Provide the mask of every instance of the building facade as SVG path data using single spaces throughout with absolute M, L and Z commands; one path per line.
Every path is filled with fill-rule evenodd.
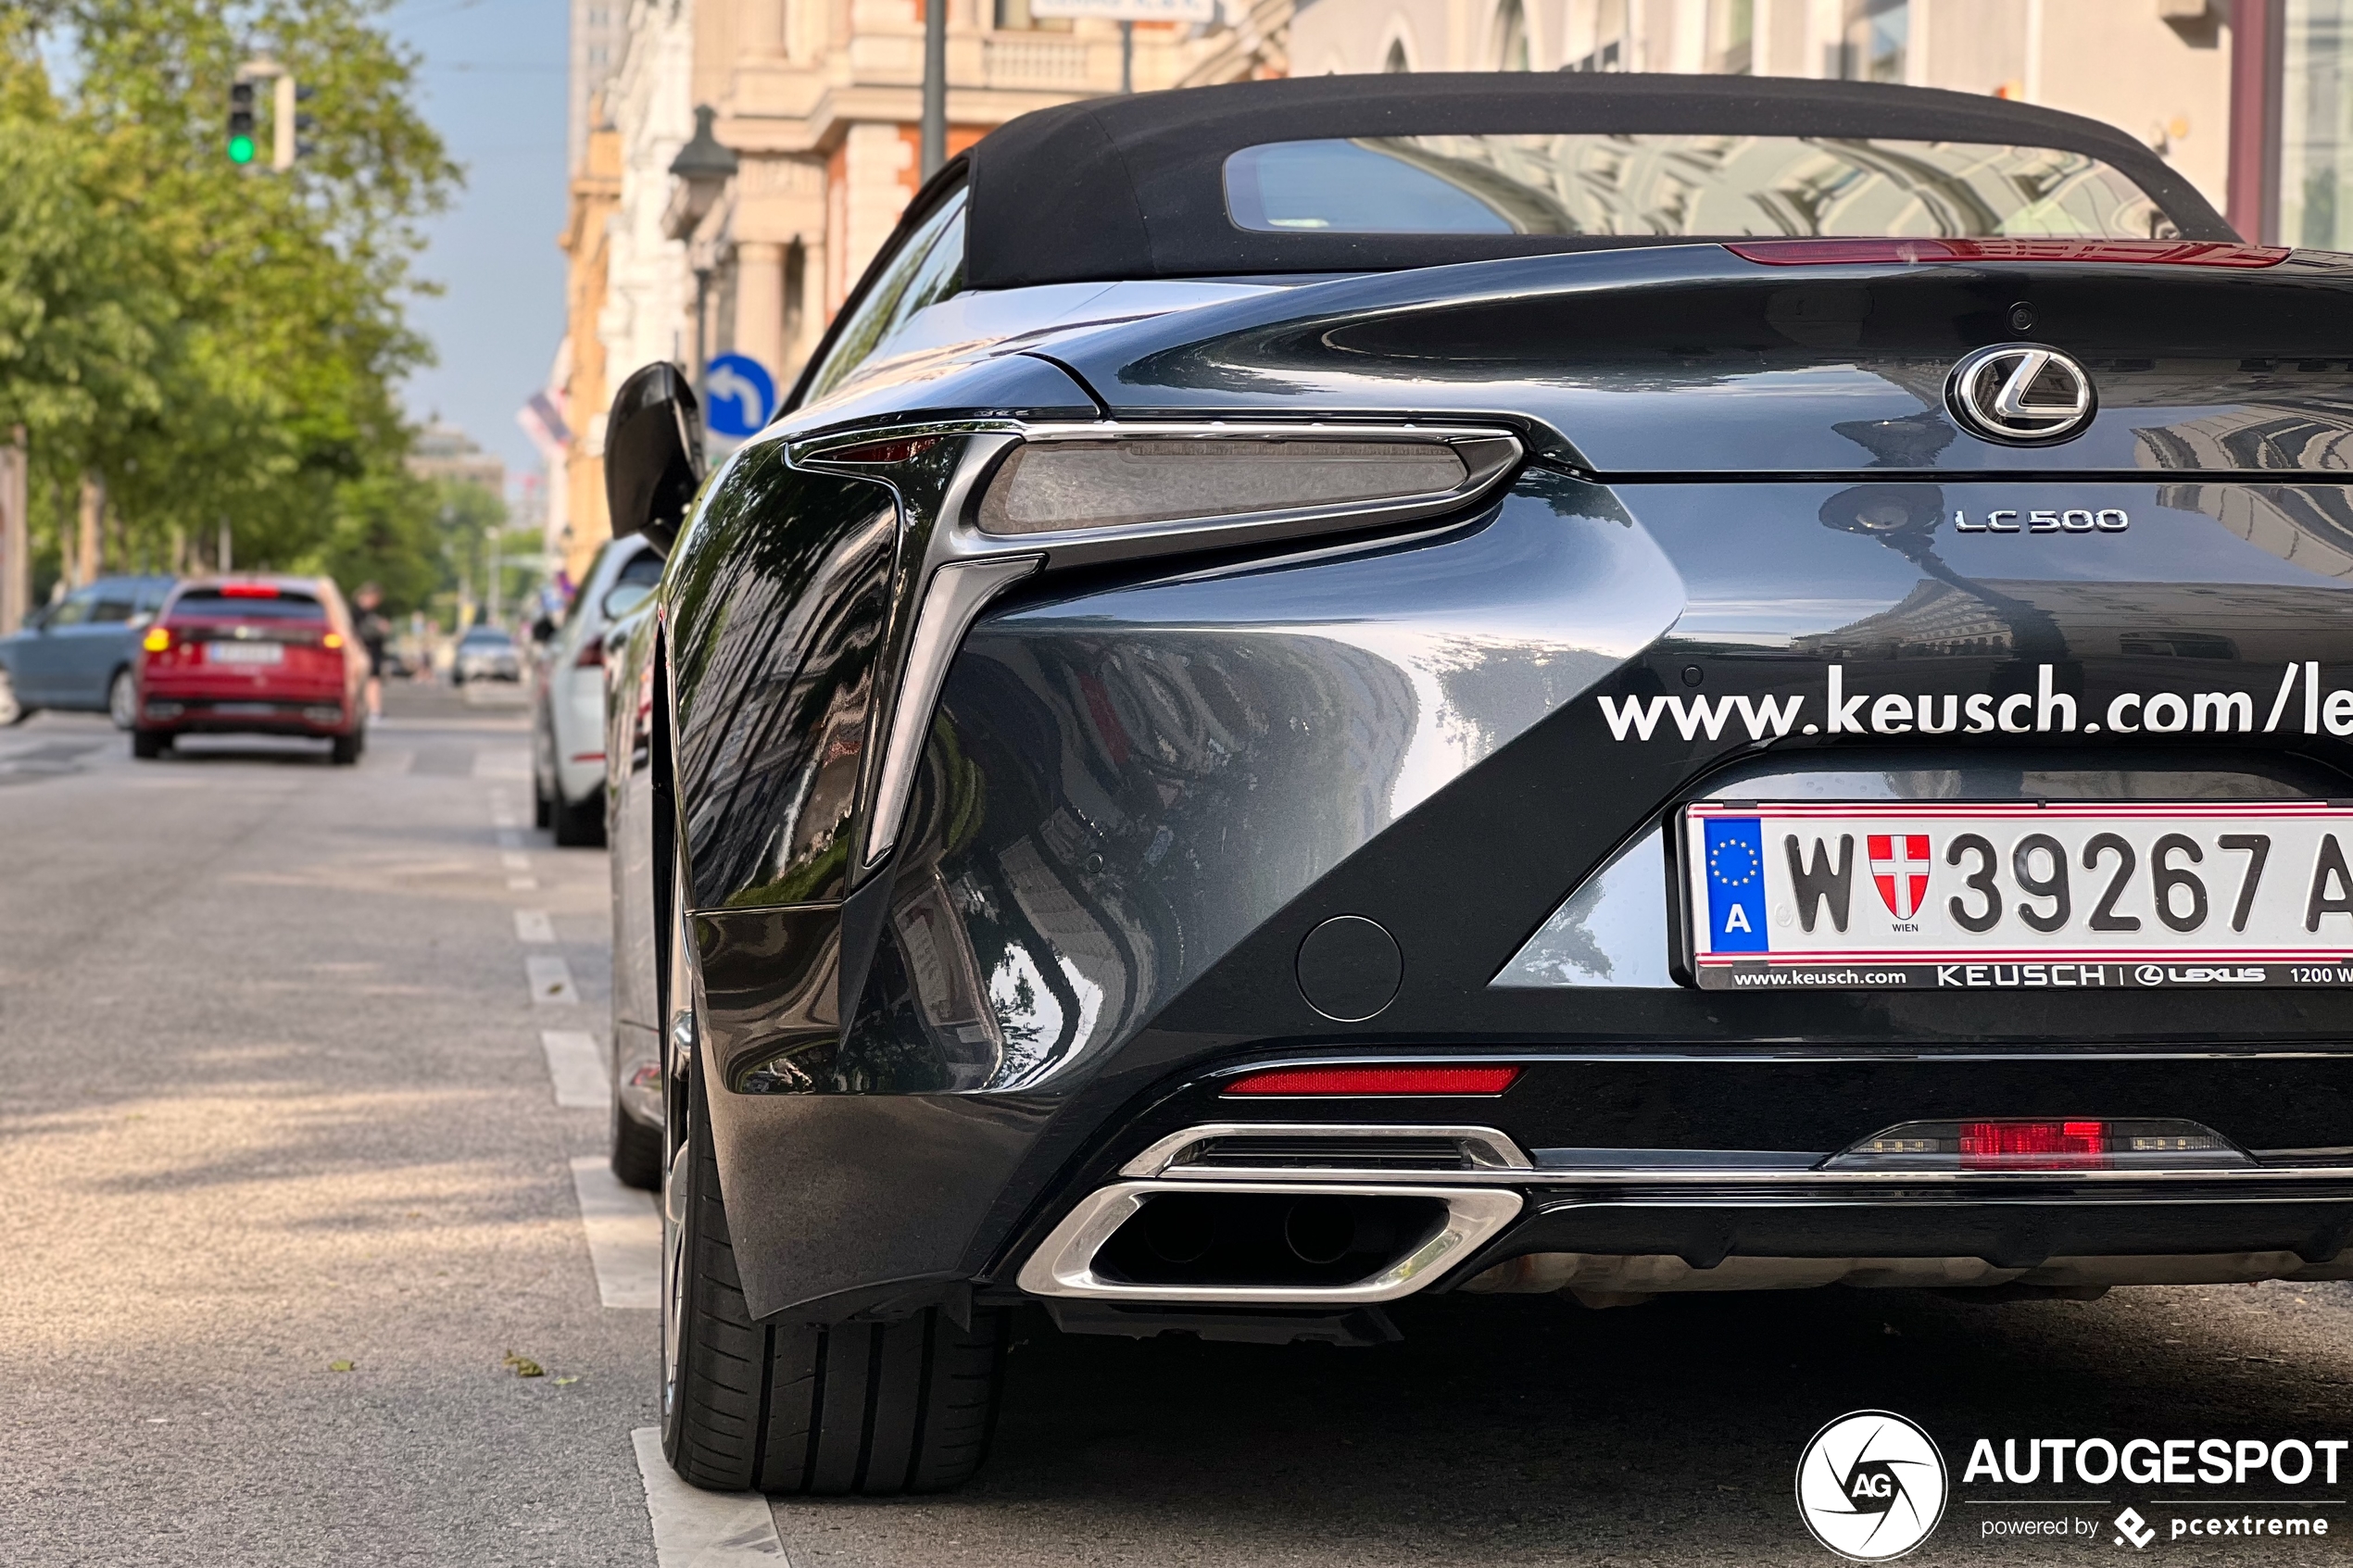
M 1752 74 L 1892 82 L 2020 99 L 2107 120 L 2140 136 L 2220 207 L 2226 201 L 2232 134 L 2232 32 L 2227 5 L 2201 0 L 1301 0 L 1290 31 L 1290 58 L 1294 74 L 1417 70 L 1603 70 Z
M 644 364 L 740 353 L 758 361 L 787 388 L 919 184 L 925 5 L 947 4 L 949 153 L 957 153 L 1002 122 L 1036 108 L 1121 89 L 1124 39 L 1116 23 L 1033 17 L 1026 0 L 611 0 L 623 6 L 610 70 L 574 100 L 585 106 L 562 243 L 570 260 L 569 339 L 551 394 L 571 435 L 551 479 L 566 495 L 564 553 L 575 577 L 609 532 L 600 470 L 605 404 L 613 386 Z M 1137 91 L 1283 74 L 1290 0 L 1229 0 L 1231 20 L 1204 25 L 1136 24 L 1127 67 Z M 713 109 L 712 135 L 736 157 L 736 172 L 711 200 L 692 199 L 669 169 L 692 136 L 699 106 Z M 597 8 L 573 0 L 576 29 Z M 576 42 L 575 71 L 591 69 Z

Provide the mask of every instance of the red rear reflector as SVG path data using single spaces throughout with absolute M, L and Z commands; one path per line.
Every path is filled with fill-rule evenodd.
M 584 642 L 575 659 L 573 667 L 581 669 L 601 667 L 605 662 L 604 647 L 600 639 L 591 638 Z
M 1849 239 L 1773 239 L 1728 243 L 1725 248 L 1755 263 L 1780 266 L 1883 264 L 1931 264 L 1971 261 L 2168 264 L 2242 269 L 2268 268 L 2284 261 L 2292 252 L 2288 248 L 2246 245 L 2232 242 L 2039 239 L 1853 238 Z
M 267 584 L 241 583 L 224 583 L 220 586 L 218 591 L 220 596 L 226 597 L 257 598 L 278 598 L 281 591 L 275 586 Z
M 925 436 L 882 441 L 816 454 L 820 460 L 837 463 L 889 464 L 906 461 L 928 450 L 938 443 L 938 436 Z
M 1963 1169 L 2096 1167 L 2106 1163 L 2107 1124 L 2098 1121 L 1965 1122 L 1959 1124 L 1958 1149 Z
M 1310 1097 L 1395 1096 L 1497 1096 L 1508 1089 L 1522 1071 L 1519 1067 L 1344 1066 L 1276 1070 L 1250 1074 L 1232 1082 L 1221 1092 L 1226 1096 L 1289 1096 Z

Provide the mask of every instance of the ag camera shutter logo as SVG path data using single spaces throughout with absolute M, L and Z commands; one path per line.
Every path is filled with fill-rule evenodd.
M 1806 1446 L 1796 1472 L 1796 1498 L 1801 1518 L 1818 1542 L 1837 1555 L 1857 1562 L 1884 1562 L 1906 1554 L 1929 1537 L 1940 1521 L 1948 1498 L 1948 1476 L 1937 1446 L 1919 1426 L 1900 1415 L 1881 1411 L 1862 1411 L 1841 1416 L 1822 1427 Z

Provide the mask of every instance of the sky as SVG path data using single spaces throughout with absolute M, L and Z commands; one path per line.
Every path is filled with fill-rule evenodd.
M 506 460 L 510 476 L 539 470 L 540 459 L 513 416 L 532 393 L 543 386 L 564 326 L 564 257 L 555 244 L 565 215 L 566 74 L 569 9 L 566 0 L 399 0 L 384 20 L 393 34 L 422 56 L 421 108 L 465 171 L 465 187 L 429 229 L 430 244 L 416 270 L 444 285 L 445 294 L 413 303 L 410 321 L 434 343 L 438 362 L 414 375 L 404 388 L 406 407 L 419 424 L 436 412 Z

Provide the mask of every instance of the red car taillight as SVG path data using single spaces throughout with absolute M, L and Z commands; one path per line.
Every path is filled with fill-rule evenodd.
M 2095 1168 L 2106 1164 L 2107 1126 L 2099 1121 L 1988 1121 L 1960 1123 L 1957 1141 L 1960 1164 L 1966 1170 Z
M 601 668 L 606 663 L 602 640 L 592 637 L 584 642 L 573 663 L 575 669 Z
M 1508 1089 L 1522 1071 L 1517 1066 L 1390 1066 L 1368 1065 L 1277 1069 L 1251 1073 L 1227 1084 L 1222 1096 L 1328 1097 L 1405 1097 L 1497 1096 Z

